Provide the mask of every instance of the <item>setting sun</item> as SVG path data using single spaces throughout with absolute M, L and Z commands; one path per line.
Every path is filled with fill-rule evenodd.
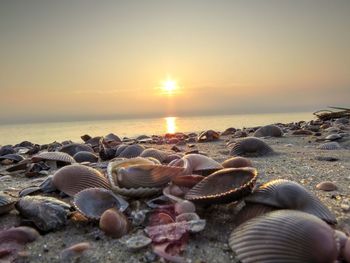
M 172 95 L 178 88 L 176 81 L 172 79 L 168 78 L 167 80 L 163 82 L 161 88 L 165 94 Z

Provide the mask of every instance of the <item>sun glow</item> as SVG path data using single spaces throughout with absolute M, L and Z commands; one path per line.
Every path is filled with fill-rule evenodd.
M 168 78 L 166 81 L 162 82 L 161 90 L 162 88 L 162 90 L 165 94 L 170 95 L 174 94 L 178 88 L 177 82 L 175 80 Z
M 176 126 L 176 117 L 167 117 L 165 118 L 166 122 L 166 127 L 167 133 L 173 134 L 174 133 L 175 133 L 177 127 Z

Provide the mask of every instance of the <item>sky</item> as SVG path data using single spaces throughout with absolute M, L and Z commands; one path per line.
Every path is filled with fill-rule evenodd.
M 113 1 L 67 0 L 0 0 L 0 123 L 97 119 L 121 117 L 172 116 L 204 114 L 235 114 L 248 113 L 314 111 L 331 106 L 350 107 L 350 1 L 296 0 L 241 0 L 215 0 L 138 0 Z M 162 82 L 168 78 L 175 80 L 179 88 L 169 95 L 160 88 Z

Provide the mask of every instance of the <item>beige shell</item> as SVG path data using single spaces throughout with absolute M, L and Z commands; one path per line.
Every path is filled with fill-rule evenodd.
M 47 160 L 58 161 L 68 163 L 74 163 L 76 162 L 73 157 L 66 153 L 62 152 L 42 152 L 32 157 L 32 161 L 34 162 L 38 162 L 43 160 Z
M 119 238 L 127 234 L 129 230 L 129 224 L 128 220 L 123 213 L 113 208 L 106 210 L 102 215 L 100 219 L 99 226 L 105 233 L 105 234 L 114 238 Z
M 248 159 L 244 157 L 236 156 L 238 157 L 232 157 L 226 160 L 222 163 L 222 166 L 225 168 L 232 168 L 249 167 L 253 167 L 252 164 L 252 162 Z

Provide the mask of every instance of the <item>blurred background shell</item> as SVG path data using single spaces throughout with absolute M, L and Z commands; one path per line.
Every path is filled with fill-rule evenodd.
M 252 137 L 248 137 L 243 139 L 242 139 L 232 145 L 232 148 L 230 152 L 230 155 L 235 156 L 243 156 L 250 157 L 248 156 L 256 157 L 265 156 L 273 153 L 274 152 L 272 148 L 265 142 L 262 140 L 258 138 Z

